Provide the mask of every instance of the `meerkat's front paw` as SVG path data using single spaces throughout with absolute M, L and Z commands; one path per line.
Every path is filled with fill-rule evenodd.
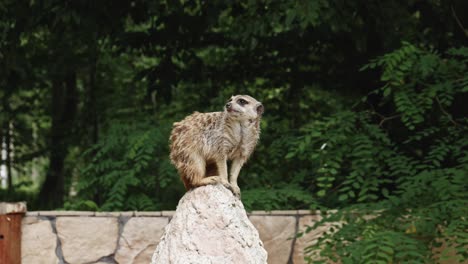
M 233 191 L 232 186 L 228 181 L 223 180 L 222 182 L 221 180 L 221 184 L 226 188 L 232 191 Z
M 212 176 L 207 178 L 206 178 L 209 182 L 210 184 L 215 185 L 219 183 L 222 183 L 222 179 L 218 176 Z
M 223 182 L 222 178 L 218 176 L 209 176 L 211 177 L 207 177 L 193 183 L 191 184 L 195 187 L 198 187 L 208 185 L 215 185 Z
M 234 195 L 240 199 L 241 197 L 241 193 L 240 188 L 236 185 L 231 185 L 231 191 L 232 191 Z

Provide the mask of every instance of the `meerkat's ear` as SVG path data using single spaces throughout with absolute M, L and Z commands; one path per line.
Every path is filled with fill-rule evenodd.
M 260 122 L 262 115 L 264 112 L 264 106 L 261 104 L 257 106 L 256 110 L 257 114 L 257 118 L 255 120 L 255 126 L 259 132 L 260 128 Z
M 264 112 L 264 107 L 261 103 L 259 106 L 257 106 L 256 110 L 258 115 L 261 116 Z

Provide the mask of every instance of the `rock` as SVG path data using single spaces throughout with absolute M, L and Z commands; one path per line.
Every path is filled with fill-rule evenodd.
M 57 237 L 52 228 L 50 221 L 46 220 L 41 220 L 36 217 L 24 217 L 22 221 L 22 228 L 21 251 L 22 254 L 21 259 L 22 263 L 48 264 L 53 263 L 59 263 L 59 260 L 56 254 L 57 241 Z
M 292 238 L 295 236 L 296 218 L 292 216 L 251 216 L 250 219 L 259 232 L 261 238 L 268 253 L 269 259 L 269 264 L 287 264 L 290 257 L 293 242 Z
M 181 264 L 208 264 L 212 263 L 235 264 L 241 263 L 252 264 L 267 264 L 267 254 L 259 237 L 258 232 L 249 220 L 241 201 L 237 198 L 227 189 L 221 185 L 209 185 L 200 187 L 186 193 L 179 202 L 177 209 L 170 223 L 166 226 L 164 234 L 152 258 L 152 264 L 164 264 L 168 263 Z
M 78 263 L 96 262 L 101 258 L 113 254 L 117 246 L 118 230 L 118 225 L 117 218 L 113 217 L 57 217 L 56 224 L 57 231 L 62 247 L 63 256 L 66 262 L 71 264 Z
M 119 241 L 119 248 L 114 259 L 119 263 L 143 263 L 147 264 L 151 262 L 151 257 L 159 241 L 158 239 L 163 235 L 164 229 L 168 222 L 168 218 L 154 217 L 133 217 L 125 225 Z

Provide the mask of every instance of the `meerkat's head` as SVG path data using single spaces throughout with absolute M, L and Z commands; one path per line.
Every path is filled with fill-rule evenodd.
M 230 98 L 227 102 L 225 106 L 225 110 L 229 115 L 231 117 L 240 120 L 251 120 L 249 121 L 257 120 L 261 117 L 264 111 L 263 105 L 254 98 L 250 96 L 246 95 L 235 95 Z

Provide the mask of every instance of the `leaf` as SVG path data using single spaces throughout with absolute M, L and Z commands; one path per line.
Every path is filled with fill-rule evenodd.
M 296 154 L 293 152 L 288 152 L 285 157 L 286 159 L 290 159 L 294 157 L 295 157 Z
M 390 255 L 392 255 L 394 252 L 395 251 L 391 248 L 387 246 L 380 246 L 379 249 L 385 252 Z
M 338 199 L 341 201 L 347 200 L 348 199 L 348 195 L 347 194 L 344 194 L 340 195 Z
M 385 197 L 389 197 L 389 191 L 385 188 L 383 188 L 382 191 L 382 195 Z

